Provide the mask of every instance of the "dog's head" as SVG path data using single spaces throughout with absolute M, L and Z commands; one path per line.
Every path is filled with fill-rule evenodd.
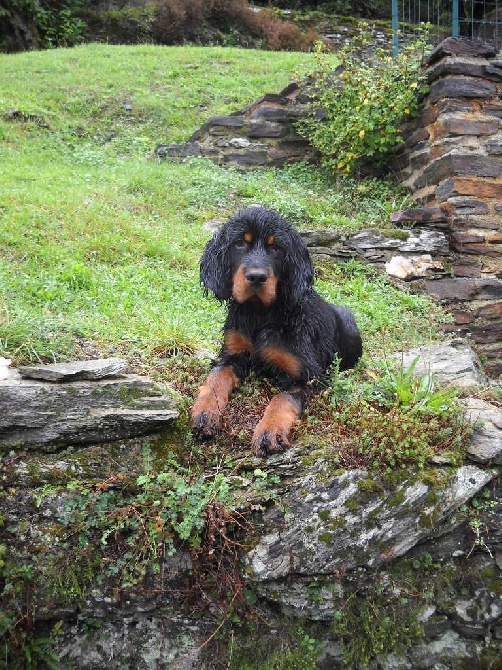
M 232 298 L 239 303 L 254 301 L 259 302 L 268 307 L 278 300 L 291 304 L 300 301 L 304 293 L 311 287 L 313 280 L 313 270 L 308 251 L 301 237 L 287 221 L 274 212 L 263 207 L 253 206 L 239 212 L 218 230 L 206 246 L 201 261 L 201 282 L 207 290 L 213 292 L 218 299 L 222 301 Z

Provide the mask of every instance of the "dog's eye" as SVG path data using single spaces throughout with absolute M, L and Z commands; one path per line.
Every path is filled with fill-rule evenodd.
M 243 239 L 235 241 L 234 243 L 234 247 L 239 250 L 243 250 L 247 248 L 249 243 L 244 239 Z
M 275 253 L 279 252 L 281 249 L 278 244 L 272 243 L 267 246 L 267 248 L 270 252 Z

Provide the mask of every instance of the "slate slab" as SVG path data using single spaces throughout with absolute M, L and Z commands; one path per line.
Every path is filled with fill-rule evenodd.
M 23 378 L 36 379 L 55 382 L 63 382 L 81 380 L 95 380 L 110 377 L 115 377 L 126 372 L 128 367 L 128 360 L 117 358 L 109 358 L 105 359 L 97 359 L 64 363 L 23 366 L 19 368 L 19 372 Z
M 486 383 L 486 376 L 482 373 L 479 359 L 471 347 L 462 340 L 458 339 L 447 342 L 444 342 L 417 348 L 404 352 L 399 356 L 405 369 L 409 367 L 417 357 L 419 359 L 414 370 L 417 375 L 432 373 L 442 382 L 451 384 L 456 386 L 463 387 Z
M 172 425 L 179 414 L 168 387 L 156 384 L 149 378 L 131 374 L 90 380 L 76 380 L 55 383 L 38 379 L 23 379 L 17 370 L 9 369 L 9 378 L 0 380 L 0 452 L 15 449 L 38 449 L 49 453 L 70 445 L 81 444 L 96 444 L 121 439 L 125 439 L 158 432 Z
M 474 425 L 474 430 L 471 442 L 467 452 L 472 461 L 488 465 L 498 465 L 502 464 L 502 409 L 492 403 L 476 398 L 469 397 L 459 401 L 464 408 L 466 417 L 470 423 Z

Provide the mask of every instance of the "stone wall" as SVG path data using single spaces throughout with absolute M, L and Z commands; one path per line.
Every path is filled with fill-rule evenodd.
M 396 213 L 393 217 L 394 223 L 430 228 L 441 228 L 448 233 L 452 257 L 447 276 L 427 282 L 426 290 L 435 299 L 450 307 L 456 324 L 450 329 L 462 335 L 469 335 L 486 361 L 486 370 L 495 377 L 502 372 L 502 179 L 502 61 L 490 45 L 461 38 L 448 38 L 435 49 L 429 58 L 427 74 L 430 87 L 429 94 L 422 104 L 420 115 L 404 130 L 405 143 L 394 156 L 393 165 L 399 181 L 412 190 L 417 201 L 424 208 Z
M 280 167 L 289 162 L 315 159 L 315 152 L 309 143 L 297 133 L 294 124 L 307 113 L 309 98 L 296 83 L 292 83 L 278 94 L 267 94 L 244 109 L 227 116 L 212 117 L 183 144 L 162 144 L 156 147 L 155 154 L 160 158 L 182 158 L 192 156 L 207 157 L 220 164 L 233 165 L 243 169 L 258 167 Z
M 245 518 L 216 515 L 206 533 L 219 532 L 204 551 L 195 541 L 170 543 L 168 530 L 154 552 L 145 542 L 160 537 L 150 527 L 171 488 L 152 484 L 173 471 L 172 455 L 187 450 L 185 424 L 173 425 L 179 411 L 169 389 L 137 375 L 124 374 L 126 362 L 118 359 L 27 367 L 15 370 L 0 358 L 0 484 L 0 669 L 57 667 L 63 670 L 210 670 L 275 667 L 292 668 L 394 670 L 497 670 L 502 652 L 502 425 L 498 406 L 473 395 L 461 399 L 474 434 L 461 464 L 452 451 L 433 455 L 418 471 L 398 469 L 386 476 L 357 467 L 342 469 L 333 448 L 315 428 L 307 442 L 264 460 L 236 450 L 229 458 L 207 459 L 204 480 L 223 476 L 242 511 L 253 510 L 236 544 L 229 540 Z M 487 382 L 469 345 L 456 341 L 408 351 L 405 365 L 419 357 L 419 374 L 431 370 L 442 382 L 467 389 Z M 130 570 L 137 561 L 144 570 L 141 581 L 133 580 Z M 243 589 L 251 609 L 242 609 Z M 193 505 L 181 488 L 176 494 Z M 104 425 L 96 443 L 96 424 Z M 100 523 L 115 514 L 116 523 Z M 130 514 L 139 524 L 124 522 Z M 356 663 L 363 653 L 370 661 Z M 343 615 L 347 628 L 337 625 Z

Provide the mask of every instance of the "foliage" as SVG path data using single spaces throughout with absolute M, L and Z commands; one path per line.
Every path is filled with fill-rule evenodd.
M 305 13 L 311 12 L 314 10 L 317 14 L 321 12 L 330 15 L 335 14 L 354 17 L 352 16 L 367 18 L 390 19 L 390 13 L 391 7 L 388 0 L 351 0 L 315 0 L 256 0 L 254 4 L 271 6 L 287 10 L 296 10 Z
M 450 408 L 457 394 L 454 387 L 438 388 L 434 376 L 430 371 L 418 376 L 415 371 L 419 358 L 417 356 L 406 370 L 402 364 L 397 369 L 387 366 L 385 372 L 379 380 L 376 396 L 384 406 L 395 406 L 413 411 L 425 411 L 431 413 L 440 413 Z
M 72 46 L 83 41 L 86 25 L 82 18 L 82 12 L 88 3 L 86 0 L 8 0 L 6 9 L 2 13 L 8 27 L 10 22 L 18 29 L 12 32 L 19 33 L 19 23 L 23 23 L 32 32 L 36 47 L 46 48 L 68 46 Z M 0 31 L 0 42 L 2 37 L 8 40 L 12 39 L 12 35 L 2 35 L 3 31 Z
M 232 645 L 228 670 L 314 670 L 318 667 L 320 647 L 316 639 L 312 637 L 302 626 L 290 631 L 284 626 L 279 640 L 274 635 L 273 650 L 262 649 L 254 643 L 255 635 L 259 635 L 258 631 L 250 638 L 248 646 L 246 639 L 240 639 L 238 645 Z
M 265 43 L 267 49 L 278 51 L 310 51 L 318 38 L 317 33 L 312 29 L 308 29 L 304 32 L 291 22 L 278 19 L 271 10 L 264 10 L 257 15 L 259 20 L 258 31 Z
M 481 493 L 459 508 L 459 512 L 468 519 L 468 526 L 473 539 L 471 548 L 469 552 L 468 557 L 474 551 L 486 551 L 493 558 L 489 545 L 489 541 L 493 528 L 497 527 L 496 514 L 496 509 L 499 503 L 493 496 L 491 490 L 486 487 Z
M 91 11 L 86 12 L 84 16 L 86 24 L 85 39 L 87 43 L 97 41 L 112 44 L 135 44 L 150 43 L 154 40 L 152 27 L 156 18 L 157 4 L 148 1 L 143 3 L 122 3 L 118 4 L 102 3 L 93 6 Z
M 53 652 L 54 639 L 59 633 L 60 622 L 44 637 L 40 620 L 39 603 L 52 597 L 59 603 L 77 604 L 85 600 L 93 589 L 115 596 L 125 591 L 152 595 L 169 592 L 170 597 L 186 604 L 190 600 L 190 608 L 204 610 L 218 616 L 220 627 L 227 622 L 239 624 L 253 618 L 257 596 L 244 583 L 238 569 L 239 538 L 248 528 L 249 509 L 261 509 L 264 502 L 276 498 L 279 479 L 258 469 L 238 475 L 229 460 L 220 459 L 213 475 L 203 474 L 204 459 L 195 460 L 186 452 L 179 458 L 164 445 L 156 444 L 154 448 L 144 444 L 139 462 L 129 462 L 130 468 L 111 475 L 104 481 L 71 481 L 65 488 L 49 486 L 42 488 L 36 506 L 44 505 L 57 498 L 61 506 L 55 545 L 40 549 L 32 561 L 21 560 L 4 545 L 0 545 L 0 635 L 5 641 L 6 667 L 0 662 L 0 669 L 37 668 L 41 663 L 57 668 L 57 658 Z M 180 550 L 191 555 L 191 579 L 185 580 L 180 576 L 173 582 L 169 560 Z
M 112 43 L 138 43 L 152 40 L 162 44 L 180 44 L 189 42 L 265 48 L 273 50 L 308 51 L 319 36 L 310 28 L 303 32 L 292 23 L 278 18 L 271 9 L 265 9 L 259 13 L 253 10 L 247 0 L 155 0 L 143 3 L 123 3 L 104 7 L 85 0 L 8 0 L 5 8 L 0 8 L 0 16 L 4 19 L 6 27 L 0 29 L 0 44 L 9 50 L 71 46 L 87 40 L 101 40 Z
M 420 610 L 409 602 L 408 598 L 397 590 L 394 584 L 386 584 L 384 579 L 381 579 L 372 593 L 366 594 L 353 593 L 335 614 L 331 630 L 342 643 L 345 667 L 350 668 L 368 667 L 369 663 L 381 656 L 391 654 L 401 656 L 407 649 L 423 637 L 423 625 L 419 619 Z
M 144 444 L 139 466 L 132 471 L 112 475 L 104 481 L 86 483 L 75 481 L 68 484 L 62 522 L 66 529 L 64 542 L 65 554 L 48 574 L 59 594 L 64 590 L 73 599 L 83 599 L 96 580 L 105 591 L 147 590 L 154 581 L 157 589 L 162 588 L 164 564 L 181 549 L 190 552 L 194 564 L 219 551 L 220 566 L 236 560 L 236 544 L 231 538 L 247 527 L 247 506 L 252 503 L 257 510 L 263 502 L 276 497 L 275 487 L 280 480 L 258 469 L 242 475 L 233 472 L 229 461 L 224 464 L 221 459 L 214 475 L 209 475 L 204 470 L 204 459 L 195 460 L 185 453 L 180 457 L 163 448 L 161 459 L 156 459 L 154 449 Z M 230 570 L 236 574 L 236 565 Z M 218 578 L 223 581 L 222 572 Z
M 423 411 L 420 415 L 397 407 L 386 410 L 374 404 L 362 401 L 356 405 L 350 404 L 340 412 L 339 419 L 343 424 L 343 430 L 345 434 L 345 444 L 342 450 L 342 458 L 359 462 L 362 466 L 389 474 L 398 469 L 409 471 L 424 468 L 427 461 L 436 454 L 447 453 L 452 457 L 457 453 L 462 452 L 466 444 L 469 431 L 459 412 L 452 409 L 441 413 Z
M 235 501 L 232 497 L 229 482 L 221 472 L 208 479 L 199 473 L 195 474 L 178 463 L 173 454 L 166 455 L 166 469 L 160 472 L 153 472 L 150 465 L 150 451 L 145 446 L 145 472 L 132 479 L 125 475 L 117 475 L 104 482 L 86 486 L 76 481 L 68 486 L 74 493 L 66 505 L 64 521 L 69 530 L 69 537 L 76 539 L 78 546 L 77 555 L 86 558 L 89 550 L 98 551 L 101 558 L 100 576 L 104 580 L 110 580 L 122 589 L 134 587 L 144 580 L 148 570 L 160 571 L 164 558 L 175 555 L 177 547 L 183 542 L 193 549 L 200 548 L 209 508 L 219 505 L 229 511 L 235 510 Z
M 361 44 L 349 44 L 336 53 L 336 57 L 326 53 L 322 44 L 318 43 L 315 53 L 316 67 L 311 74 L 314 80 L 312 112 L 308 118 L 299 122 L 299 129 L 321 153 L 323 164 L 336 174 L 354 174 L 366 163 L 382 165 L 395 145 L 402 141 L 402 123 L 417 113 L 419 96 L 426 91 L 425 76 L 421 67 L 426 41 L 421 39 L 407 45 L 394 59 L 385 50 L 378 50 L 370 56 L 365 50 L 370 34 L 362 32 Z
M 232 44 L 249 47 L 257 39 L 261 40 L 261 46 L 271 50 L 307 51 L 311 48 L 318 34 L 311 30 L 303 33 L 292 23 L 278 19 L 269 8 L 257 13 L 252 9 L 247 0 L 214 0 L 207 2 L 200 0 L 159 0 L 152 28 L 154 38 L 159 42 L 165 44 L 173 44 L 190 41 Z
M 58 659 L 52 648 L 53 642 L 58 633 L 61 622 L 56 623 L 46 636 L 33 636 L 32 632 L 35 624 L 34 607 L 33 603 L 36 577 L 35 572 L 29 563 L 19 563 L 4 544 L 0 544 L 0 642 L 2 642 L 2 652 L 0 656 L 0 670 L 35 670 L 40 667 L 56 668 Z
M 436 455 L 445 455 L 454 463 L 462 460 L 471 432 L 462 412 L 455 403 L 456 392 L 450 388 L 441 388 L 430 374 L 415 376 L 416 361 L 405 371 L 402 365 L 392 367 L 386 362 L 374 361 L 373 370 L 360 366 L 355 370 L 341 373 L 334 367 L 331 377 L 331 384 L 320 399 L 313 398 L 308 411 L 307 426 L 309 434 L 314 429 L 326 437 L 325 451 L 332 468 L 364 468 L 390 475 L 394 472 L 423 470 L 428 460 Z

